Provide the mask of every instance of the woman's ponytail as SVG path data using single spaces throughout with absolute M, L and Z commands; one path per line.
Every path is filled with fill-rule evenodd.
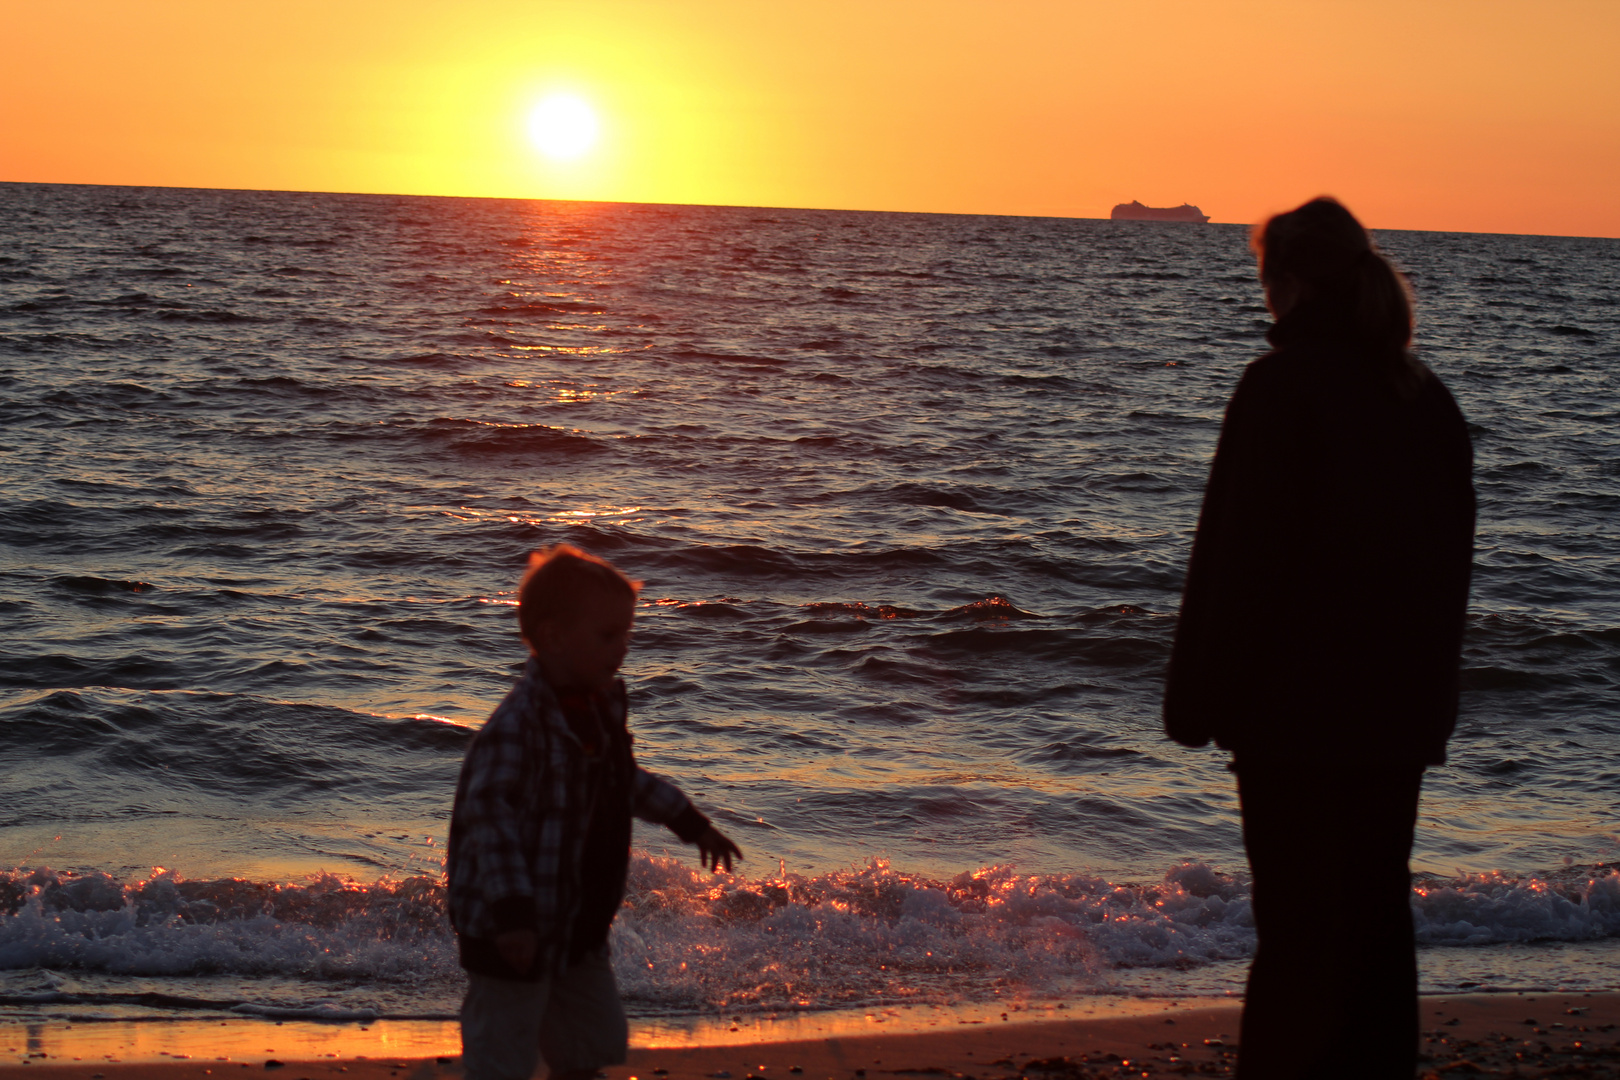
M 1414 398 L 1428 372 L 1409 351 L 1413 335 L 1414 313 L 1411 291 L 1406 278 L 1375 248 L 1370 247 L 1358 258 L 1354 273 L 1355 312 L 1354 324 L 1362 340 L 1371 345 L 1388 372 L 1399 396 L 1404 400 Z
M 1403 351 L 1411 345 L 1413 324 L 1413 307 L 1406 279 L 1378 252 L 1370 246 L 1357 257 L 1349 283 L 1355 296 L 1354 324 L 1361 339 L 1385 349 Z

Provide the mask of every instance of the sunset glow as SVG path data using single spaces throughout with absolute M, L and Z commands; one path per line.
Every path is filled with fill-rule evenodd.
M 576 95 L 561 93 L 544 98 L 530 114 L 527 126 L 528 135 L 536 148 L 547 157 L 560 161 L 574 161 L 587 152 L 597 143 L 600 128 L 596 114 L 587 103 Z
M 1117 202 L 1197 203 L 1218 222 L 1245 222 L 1323 191 L 1337 194 L 1377 227 L 1620 235 L 1620 81 L 1612 77 L 1620 8 L 1607 0 L 1294 2 L 1258 0 L 1222 5 L 1160 0 L 1131 5 L 953 0 L 771 5 L 719 0 L 680 5 L 627 0 L 577 6 L 549 0 L 474 0 L 458 5 L 360 0 L 338 5 L 292 0 L 275 10 L 160 0 L 143 6 L 91 0 L 70 6 L 10 4 L 10 36 L 25 43 L 0 71 L 0 180 L 259 188 L 1101 217 Z M 536 106 L 564 88 L 583 106 L 570 126 L 528 136 Z M 606 125 L 592 146 L 583 113 Z

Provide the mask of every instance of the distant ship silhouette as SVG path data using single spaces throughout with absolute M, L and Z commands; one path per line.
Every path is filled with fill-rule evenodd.
M 1207 223 L 1210 219 L 1208 215 L 1202 213 L 1198 207 L 1185 203 L 1178 207 L 1168 208 L 1155 208 L 1146 206 L 1135 200 L 1133 202 L 1115 205 L 1111 213 L 1111 220 L 1165 221 L 1176 222 Z

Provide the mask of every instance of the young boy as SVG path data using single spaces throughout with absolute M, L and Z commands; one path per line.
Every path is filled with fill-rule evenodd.
M 522 676 L 468 748 L 457 789 L 448 846 L 449 910 L 470 984 L 461 1015 L 466 1080 L 530 1080 L 542 1055 L 554 1080 L 589 1080 L 600 1067 L 625 1061 L 627 1026 L 608 957 L 607 933 L 624 893 L 633 815 L 668 826 L 687 843 L 696 843 L 704 866 L 728 871 L 742 852 L 701 814 L 675 786 L 636 766 L 631 751 L 624 684 L 615 676 L 625 656 L 640 582 L 630 581 L 604 560 L 561 544 L 533 555 L 519 591 L 519 624 L 530 655 Z

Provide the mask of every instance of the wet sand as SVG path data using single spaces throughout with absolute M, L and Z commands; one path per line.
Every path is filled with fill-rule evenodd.
M 1095 1077 L 1217 1076 L 1230 1074 L 1236 1057 L 1239 1004 L 1233 1003 L 1139 1014 L 1029 1022 L 962 1021 L 920 1032 L 840 1034 L 823 1038 L 717 1046 L 634 1047 L 628 1063 L 605 1071 L 609 1080 L 921 1080 L 932 1076 L 955 1080 L 1080 1080 Z M 1418 1077 L 1488 1076 L 1620 1076 L 1620 994 L 1499 994 L 1424 997 L 1422 1054 Z M 6 1025 L 0 1032 L 0 1080 L 19 1080 L 48 1071 L 52 1080 L 215 1080 L 268 1074 L 286 1080 L 455 1080 L 461 1074 L 454 1056 L 379 1055 L 376 1039 L 346 1052 L 337 1040 L 319 1057 L 277 1057 L 241 1052 L 241 1056 L 193 1054 L 191 1060 L 130 1063 L 70 1054 L 77 1042 L 70 1032 L 34 1032 L 31 1043 L 56 1050 L 28 1050 L 23 1025 Z M 266 1025 L 247 1029 L 272 1043 L 279 1029 Z M 80 1050 L 93 1048 L 89 1034 Z

